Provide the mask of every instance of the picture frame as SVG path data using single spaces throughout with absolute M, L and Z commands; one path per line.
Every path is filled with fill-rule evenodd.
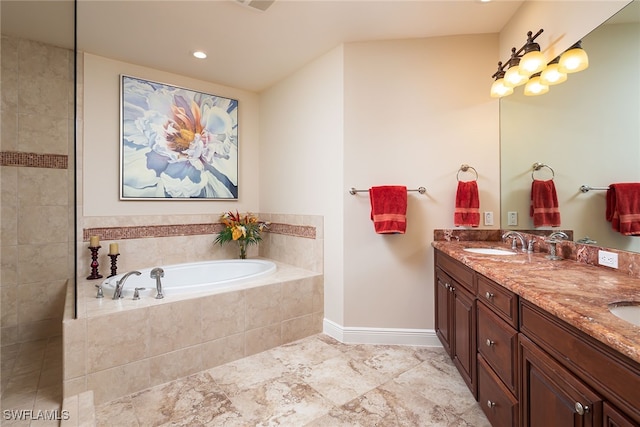
M 120 84 L 120 126 L 120 200 L 238 200 L 238 100 L 126 75 L 121 75 Z

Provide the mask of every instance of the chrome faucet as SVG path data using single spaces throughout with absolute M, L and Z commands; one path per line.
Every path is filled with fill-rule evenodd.
M 550 248 L 549 251 L 549 255 L 545 257 L 552 260 L 563 260 L 562 256 L 557 255 L 557 243 L 561 240 L 568 240 L 569 238 L 567 234 L 561 231 L 557 231 L 552 233 L 547 237 L 546 242 L 549 243 Z
M 137 275 L 141 275 L 141 272 L 137 271 L 133 271 L 126 273 L 121 279 L 116 282 L 116 285 L 112 299 L 115 300 L 122 298 L 122 291 L 126 280 L 129 276 L 133 274 Z
M 150 277 L 156 279 L 156 288 L 157 292 L 156 299 L 160 299 L 164 298 L 164 297 L 162 289 L 161 278 L 164 277 L 164 271 L 162 268 L 158 267 L 157 268 L 153 268 L 150 273 Z
M 514 231 L 508 231 L 502 235 L 502 240 L 505 241 L 509 238 L 513 239 L 512 240 L 512 250 L 516 251 L 517 249 L 517 240 L 519 240 L 521 244 L 522 250 L 523 252 L 527 250 L 527 247 L 526 242 L 524 237 L 521 233 Z

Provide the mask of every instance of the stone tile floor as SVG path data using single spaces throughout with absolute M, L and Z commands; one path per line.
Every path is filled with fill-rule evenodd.
M 62 386 L 62 336 L 5 346 L 1 347 L 1 405 L 0 426 L 35 426 L 42 427 L 59 425 L 59 421 L 54 419 L 61 416 Z
M 486 418 L 443 349 L 382 345 L 355 345 L 343 344 L 323 334 L 319 334 L 168 383 L 145 390 L 96 407 L 97 426 L 312 426 L 316 427 L 363 426 L 490 426 Z

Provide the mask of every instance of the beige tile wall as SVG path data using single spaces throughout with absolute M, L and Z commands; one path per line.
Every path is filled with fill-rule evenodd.
M 1 146 L 2 162 L 0 168 L 1 189 L 0 218 L 1 265 L 0 298 L 2 345 L 59 335 L 67 279 L 73 276 L 69 247 L 73 230 L 69 220 L 74 207 L 68 165 L 68 154 L 73 143 L 73 55 L 71 51 L 39 43 L 2 35 L 1 58 L 2 75 Z

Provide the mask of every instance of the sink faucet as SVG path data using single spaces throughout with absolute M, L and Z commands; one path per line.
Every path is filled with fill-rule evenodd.
M 156 299 L 160 299 L 164 298 L 163 292 L 162 289 L 161 278 L 164 277 L 164 271 L 162 268 L 158 267 L 157 268 L 153 268 L 150 273 L 150 277 L 156 279 L 156 286 L 157 292 Z
M 508 238 L 512 238 L 512 250 L 517 250 L 517 240 L 519 240 L 521 244 L 522 250 L 523 252 L 527 250 L 527 246 L 524 237 L 521 233 L 514 231 L 507 231 L 507 232 L 503 234 L 502 238 L 505 242 Z
M 563 260 L 562 256 L 557 255 L 557 243 L 561 240 L 568 240 L 569 238 L 567 234 L 561 231 L 557 231 L 552 233 L 547 237 L 546 242 L 549 243 L 550 248 L 549 250 L 549 254 L 546 258 L 553 260 Z
M 141 275 L 141 272 L 137 271 L 133 271 L 126 273 L 121 279 L 116 282 L 116 285 L 112 299 L 116 300 L 122 298 L 122 291 L 126 280 L 129 276 L 133 274 L 137 275 Z

